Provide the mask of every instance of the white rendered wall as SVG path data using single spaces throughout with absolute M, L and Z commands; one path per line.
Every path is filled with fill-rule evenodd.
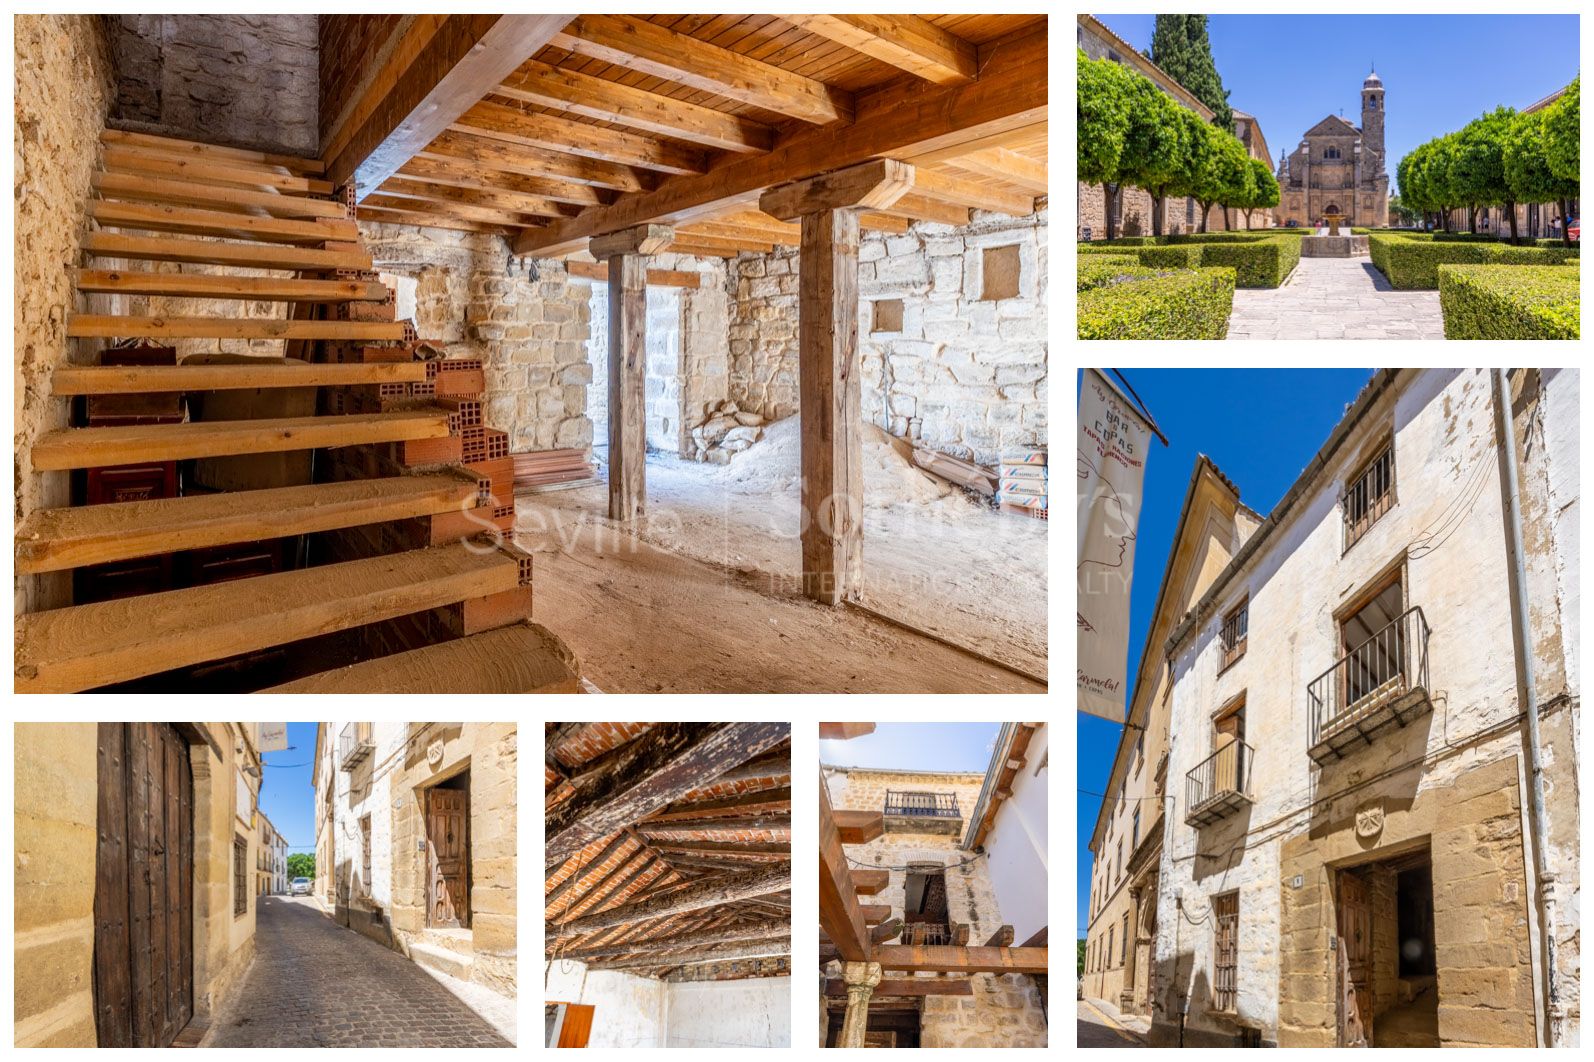
M 666 994 L 668 1035 L 664 1046 L 695 1048 L 762 1048 L 791 1046 L 790 1001 L 792 980 L 788 977 L 735 980 L 667 983 Z
M 1011 798 L 1002 803 L 985 842 L 989 875 L 1004 923 L 1013 925 L 1015 944 L 1020 944 L 1049 924 L 1047 901 L 1048 863 L 1047 838 L 1047 747 L 1048 726 L 1035 730 L 1025 754 L 1027 765 L 1014 780 Z
M 666 983 L 617 971 L 589 971 L 585 964 L 574 960 L 555 960 L 545 976 L 545 1001 L 586 1004 L 594 1007 L 592 1026 L 588 1047 L 651 1048 L 666 1046 Z

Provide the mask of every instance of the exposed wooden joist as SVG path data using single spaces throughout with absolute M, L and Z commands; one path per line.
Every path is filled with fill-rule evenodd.
M 662 950 L 685 949 L 766 939 L 782 936 L 790 931 L 790 921 L 765 920 L 752 923 L 670 934 L 650 935 L 642 940 L 612 943 L 568 949 L 558 953 L 558 958 L 577 959 L 631 954 L 643 949 L 656 947 Z
M 648 269 L 647 274 L 647 285 L 654 286 L 691 288 L 700 288 L 702 274 L 688 271 L 662 270 Z M 576 260 L 567 260 L 566 267 L 571 276 L 593 280 L 607 282 L 609 273 L 607 263 L 587 262 Z
M 709 834 L 735 832 L 789 831 L 791 827 L 790 815 L 786 813 L 772 812 L 758 815 L 724 818 L 699 818 L 670 822 L 646 822 L 639 824 L 642 831 L 651 839 L 660 839 L 672 837 L 692 839 L 689 835 L 693 833 Z
M 969 207 L 949 203 L 918 194 L 906 194 L 886 212 L 915 220 L 929 221 L 956 227 L 966 226 L 971 220 Z
M 792 225 L 789 229 L 770 227 L 754 227 L 731 222 L 709 221 L 699 221 L 676 229 L 678 237 L 689 239 L 706 239 L 719 241 L 755 243 L 761 245 L 776 245 L 797 246 L 800 242 L 800 226 Z
M 394 177 L 385 182 L 379 190 L 384 196 L 441 203 L 458 204 L 510 213 L 559 218 L 576 214 L 576 209 L 567 210 L 551 200 L 498 189 L 490 190 L 458 187 L 448 184 Z
M 1048 194 L 1049 187 L 1046 163 L 1022 155 L 1006 148 L 995 147 L 976 151 L 964 152 L 937 160 L 909 159 L 914 162 L 944 161 L 949 165 L 989 178 L 998 180 L 1038 196 Z
M 890 918 L 892 909 L 890 905 L 878 904 L 859 904 L 859 910 L 866 926 L 873 926 L 882 924 Z
M 789 740 L 758 757 L 727 771 L 697 788 L 701 789 L 744 782 L 768 780 L 773 783 L 789 782 L 791 774 Z
M 724 945 L 677 951 L 667 948 L 648 948 L 648 953 L 630 957 L 596 960 L 588 963 L 591 969 L 632 969 L 654 967 L 664 964 L 700 963 L 790 956 L 790 937 L 773 937 Z
M 760 790 L 715 800 L 673 804 L 645 820 L 644 827 L 649 824 L 685 820 L 695 820 L 719 815 L 733 816 L 789 810 L 791 798 L 790 786 Z
M 608 207 L 585 210 L 580 216 L 519 236 L 514 243 L 517 253 L 556 257 L 582 246 L 588 237 L 651 221 L 682 223 L 753 206 L 760 190 L 880 156 L 907 157 L 984 139 L 1000 132 L 1032 129 L 1047 122 L 1048 63 L 1046 31 L 1042 30 L 983 48 L 980 78 L 967 86 L 929 87 L 917 82 L 913 92 L 883 91 L 861 103 L 855 123 L 795 134 L 765 155 L 728 158 L 705 175 L 670 178 L 652 192 L 624 197 Z
M 885 889 L 889 883 L 889 872 L 885 870 L 875 870 L 853 869 L 851 874 L 859 895 L 874 895 Z
M 936 201 L 1016 216 L 1026 216 L 1034 212 L 1034 196 L 1024 192 L 994 189 L 972 180 L 917 166 L 913 193 Z
M 872 992 L 871 998 L 896 997 L 955 996 L 971 996 L 973 992 L 973 982 L 967 979 L 935 978 L 899 978 L 895 979 L 882 979 Z M 846 998 L 847 994 L 845 981 L 837 977 L 826 980 L 825 995 L 831 998 Z
M 674 250 L 677 246 L 690 247 L 709 252 L 734 254 L 742 252 L 767 253 L 771 252 L 776 244 L 772 241 L 755 238 L 742 238 L 705 234 L 694 229 L 678 231 L 666 250 Z
M 884 829 L 882 812 L 866 810 L 842 809 L 834 811 L 833 818 L 843 844 L 858 845 L 865 844 L 883 835 Z
M 761 843 L 707 841 L 682 841 L 661 839 L 652 843 L 654 848 L 667 852 L 688 852 L 773 861 L 789 858 L 790 845 L 785 842 Z
M 794 118 L 821 125 L 851 120 L 854 104 L 850 93 L 635 17 L 616 15 L 583 15 L 552 40 L 553 46 Z
M 546 814 L 547 857 L 564 860 L 587 845 L 639 820 L 679 798 L 719 772 L 757 755 L 786 737 L 788 730 L 785 724 L 749 722 L 745 723 L 663 723 L 599 761 L 575 780 L 578 794 Z
M 1048 972 L 1047 948 L 1041 947 L 1023 947 L 1019 948 L 891 945 L 884 945 L 874 949 L 871 960 L 890 970 L 910 970 L 918 972 L 966 973 L 1001 973 L 1044 974 Z
M 97 172 L 93 178 L 94 187 L 104 198 L 129 199 L 175 204 L 190 204 L 216 209 L 230 209 L 279 217 L 346 218 L 346 208 L 340 201 L 285 194 L 275 190 L 263 190 L 232 186 L 206 184 L 134 173 Z
M 484 101 L 471 107 L 448 127 L 452 131 L 523 146 L 555 151 L 673 174 L 701 174 L 708 168 L 702 152 L 656 139 L 547 114 L 529 114 L 508 106 Z
M 675 894 L 623 905 L 601 913 L 578 918 L 563 924 L 563 930 L 570 933 L 588 933 L 595 930 L 635 922 L 652 921 L 683 913 L 721 906 L 735 900 L 766 895 L 790 887 L 790 865 L 784 863 L 691 886 Z
M 583 156 L 504 143 L 487 137 L 458 133 L 445 133 L 432 142 L 418 157 L 466 162 L 481 169 L 502 171 L 526 176 L 555 178 L 622 192 L 642 192 L 656 187 L 659 177 L 651 172 Z
M 544 909 L 553 906 L 573 889 L 594 869 L 598 867 L 620 851 L 634 843 L 631 837 L 623 832 L 619 832 L 598 854 L 578 867 L 550 893 L 544 897 Z M 601 887 L 602 882 L 626 865 L 622 861 L 603 875 L 598 882 L 593 883 L 592 890 Z
M 670 876 L 672 868 L 660 860 L 658 856 L 643 848 L 625 862 L 619 873 L 606 877 L 592 888 L 587 895 L 560 913 L 559 919 L 574 918 L 576 909 L 584 905 L 587 912 L 600 910 L 622 896 L 631 885 L 655 871 L 664 871 L 655 880 Z
M 400 169 L 399 175 L 405 178 L 450 187 L 489 192 L 499 192 L 581 206 L 608 204 L 614 199 L 613 192 L 578 182 L 539 177 L 530 177 L 503 170 L 494 170 L 452 159 L 417 156 Z
M 722 854 L 713 858 L 706 858 L 695 855 L 682 855 L 677 849 L 666 852 L 671 866 L 723 871 L 735 871 L 747 869 L 756 862 L 779 861 L 779 858 L 789 857 L 789 851 L 781 853 L 779 857 L 772 860 L 767 860 L 761 857 L 756 860 L 736 858 Z
M 903 932 L 904 924 L 902 918 L 892 918 L 870 928 L 869 937 L 872 945 L 882 944 L 897 938 Z M 853 874 L 857 875 L 860 871 L 853 869 Z
M 367 221 L 480 233 L 502 236 L 507 239 L 522 230 L 507 226 L 468 221 L 447 216 L 427 213 L 421 210 L 400 210 L 385 208 L 373 208 L 362 206 L 359 211 L 360 218 Z
M 821 928 L 835 945 L 839 956 L 849 962 L 868 961 L 872 947 L 857 897 L 857 888 L 850 875 L 840 834 L 834 818 L 827 787 L 822 776 L 819 785 L 818 847 L 819 851 L 819 919 Z
M 432 214 L 480 224 L 497 225 L 512 228 L 545 223 L 545 217 L 537 214 L 517 212 L 440 199 L 416 199 L 379 192 L 368 196 L 360 208 L 393 210 Z
M 390 90 L 328 165 L 327 174 L 336 185 L 353 179 L 358 199 L 363 199 L 525 60 L 561 31 L 572 16 L 556 14 L 451 15 L 393 82 Z
M 977 71 L 977 53 L 973 45 L 919 16 L 911 14 L 782 14 L 777 17 L 874 59 L 937 84 L 962 84 L 973 80 Z
M 1012 925 L 1004 924 L 998 928 L 983 946 L 988 947 L 1002 948 L 1012 946 L 1014 939 L 1014 929 Z
M 632 87 L 616 82 L 532 60 L 524 64 L 495 91 L 498 95 L 716 149 L 748 153 L 764 152 L 774 145 L 774 129 L 750 119 Z

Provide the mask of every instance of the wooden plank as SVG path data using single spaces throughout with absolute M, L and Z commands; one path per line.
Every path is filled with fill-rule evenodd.
M 373 265 L 369 255 L 359 251 L 321 249 L 161 237 L 138 237 L 100 231 L 87 233 L 82 247 L 90 254 L 101 257 L 140 260 L 153 260 L 187 264 L 209 264 L 248 268 L 318 272 L 345 270 L 369 271 Z
M 178 723 L 172 729 L 179 739 L 179 770 L 182 783 L 179 788 L 178 810 L 181 827 L 177 854 L 179 866 L 184 869 L 179 878 L 179 901 L 183 916 L 180 922 L 180 942 L 181 954 L 179 988 L 190 1019 L 179 1034 L 179 1039 L 189 1034 L 196 1024 L 205 1024 L 195 1014 L 193 983 L 194 951 L 193 937 L 194 833 L 192 753 Z M 206 741 L 214 742 L 206 727 L 203 731 Z
M 418 158 L 462 161 L 484 168 L 528 176 L 560 179 L 621 192 L 641 192 L 655 187 L 658 179 L 656 174 L 605 161 L 562 152 L 522 147 L 484 137 L 453 133 L 446 133 L 431 142 Z
M 615 193 L 579 182 L 542 177 L 530 177 L 512 173 L 506 170 L 488 170 L 450 158 L 440 158 L 422 155 L 412 159 L 399 170 L 399 175 L 410 180 L 436 184 L 446 187 L 516 195 L 579 206 L 602 205 L 612 201 Z
M 316 674 L 260 692 L 328 694 L 355 693 L 462 695 L 484 694 L 576 694 L 581 692 L 579 666 L 567 646 L 549 630 L 535 623 L 523 622 Z
M 1026 216 L 1034 212 L 1034 196 L 1025 192 L 995 189 L 972 180 L 918 166 L 912 193 L 940 202 L 1015 216 Z
M 181 158 L 162 153 L 117 146 L 107 146 L 102 153 L 102 166 L 107 172 L 140 173 L 206 184 L 275 190 L 298 195 L 330 195 L 334 184 L 318 178 L 304 177 L 220 161 Z
M 15 620 L 16 692 L 76 692 L 426 610 L 518 586 L 519 564 L 512 556 L 463 544 L 383 556 L 211 585 L 26 614 Z
M 632 523 L 643 513 L 646 500 L 645 470 L 646 456 L 645 406 L 646 338 L 646 259 L 638 254 L 621 254 L 608 259 L 610 278 L 607 291 L 608 313 L 608 515 L 611 520 Z
M 894 979 L 882 979 L 872 992 L 871 998 L 896 997 L 969 996 L 973 995 L 973 982 L 967 979 L 935 978 L 898 978 Z M 825 995 L 831 998 L 846 998 L 847 994 L 845 981 L 837 977 L 826 980 Z
M 789 934 L 791 921 L 764 921 L 683 932 L 668 932 L 634 941 L 618 942 L 560 950 L 556 957 L 563 959 L 581 959 L 632 954 L 643 950 L 657 948 L 660 952 L 767 939 Z
M 882 944 L 897 938 L 903 932 L 904 924 L 902 918 L 893 918 L 869 928 L 869 937 L 871 944 Z M 853 873 L 855 877 L 860 871 L 854 869 Z M 863 891 L 860 887 L 860 895 Z
M 649 824 L 703 819 L 718 816 L 731 817 L 790 809 L 791 787 L 784 787 L 754 791 L 716 800 L 676 803 L 648 817 L 643 823 L 644 827 Z
M 264 242 L 319 244 L 330 241 L 355 241 L 360 237 L 355 222 L 347 219 L 325 219 L 299 220 L 257 216 L 165 204 L 124 202 L 101 199 L 90 202 L 90 216 L 105 227 L 128 230 L 170 232 Z
M 842 841 L 825 783 L 821 776 L 818 788 L 819 792 L 818 842 L 819 852 L 819 926 L 835 945 L 839 957 L 850 962 L 869 961 L 872 947 L 857 897 L 857 887 L 851 878 Z
M 16 532 L 16 563 L 18 572 L 33 574 L 148 556 L 176 550 L 196 549 L 318 532 L 454 511 L 474 503 L 479 486 L 466 476 L 436 475 L 360 480 L 33 511 L 20 522 Z
M 867 870 L 854 868 L 851 873 L 859 895 L 874 895 L 885 889 L 889 883 L 889 872 L 885 870 Z
M 545 43 L 569 21 L 570 15 L 546 14 L 451 15 L 429 40 L 328 166 L 328 175 L 336 185 L 353 179 L 357 201 L 369 194 Z
M 712 240 L 730 240 L 754 242 L 760 244 L 773 244 L 796 246 L 800 243 L 800 225 L 781 226 L 757 226 L 731 221 L 695 221 L 688 226 L 675 228 L 676 233 L 683 238 L 693 238 L 706 237 Z
M 185 317 L 135 316 L 74 314 L 68 317 L 66 336 L 76 338 L 119 338 L 136 337 L 375 341 L 404 339 L 406 332 L 403 322 L 315 320 L 289 320 L 268 318 Z
M 855 103 L 850 93 L 636 17 L 615 15 L 583 15 L 550 41 L 556 47 L 793 118 L 820 125 L 852 120 Z
M 1014 926 L 1005 924 L 998 928 L 984 944 L 983 947 L 995 947 L 1002 948 L 1012 946 L 1014 939 Z
M 464 220 L 444 215 L 428 213 L 420 210 L 401 210 L 360 206 L 359 217 L 364 221 L 490 234 L 509 238 L 523 230 L 512 227 Z
M 674 801 L 719 772 L 757 755 L 787 737 L 787 724 L 748 722 L 740 723 L 664 723 L 596 761 L 572 780 L 578 792 L 569 800 L 546 813 L 547 860 L 563 860 L 589 844 L 635 822 Z
M 789 740 L 758 757 L 722 773 L 714 779 L 705 781 L 700 788 L 718 787 L 748 781 L 789 781 L 791 773 Z
M 819 739 L 824 740 L 849 740 L 874 733 L 876 724 L 872 722 L 819 722 Z
M 907 232 L 911 224 L 910 220 L 879 213 L 867 212 L 861 212 L 859 218 L 860 228 L 899 234 Z
M 728 833 L 789 831 L 791 827 L 790 815 L 772 811 L 754 815 L 696 818 L 665 822 L 647 821 L 639 824 L 641 830 L 650 840 L 674 838 L 694 839 L 691 834 L 710 835 Z
M 1043 30 L 1002 41 L 982 49 L 980 78 L 967 86 L 929 87 L 915 81 L 912 92 L 883 90 L 861 102 L 853 124 L 792 135 L 765 155 L 729 157 L 702 176 L 670 179 L 651 192 L 622 198 L 608 207 L 589 209 L 576 218 L 516 237 L 516 253 L 554 256 L 581 239 L 651 221 L 682 223 L 750 205 L 761 190 L 881 156 L 905 157 L 986 138 L 998 132 L 1043 126 L 1047 117 L 1048 40 Z
M 341 219 L 348 217 L 342 202 L 289 195 L 273 190 L 264 191 L 242 187 L 202 184 L 133 173 L 97 172 L 92 177 L 94 187 L 102 197 L 109 199 L 132 199 L 168 203 L 197 205 L 219 210 L 230 209 L 281 217 L 303 217 Z
M 750 153 L 768 151 L 774 144 L 774 129 L 751 119 L 530 59 L 495 90 L 495 94 L 522 102 L 564 111 L 720 150 Z
M 646 283 L 651 286 L 659 286 L 689 288 L 700 288 L 702 274 L 688 271 L 662 270 L 649 269 L 646 273 Z M 568 260 L 565 265 L 570 276 L 606 282 L 608 278 L 608 263 Z
M 180 906 L 180 876 L 189 869 L 178 862 L 179 847 L 178 792 L 180 784 L 178 751 L 181 746 L 169 724 L 156 724 L 161 743 L 164 779 L 162 789 L 164 838 L 160 857 L 165 938 L 164 945 L 165 1018 L 161 1042 L 168 1045 L 188 1021 L 180 994 L 181 970 L 185 958 L 181 952 L 181 924 L 187 913 Z
M 777 17 L 859 53 L 936 84 L 947 85 L 964 84 L 974 80 L 977 70 L 977 53 L 974 45 L 919 16 L 911 14 L 782 14 Z
M 625 904 L 597 914 L 588 915 L 563 923 L 563 930 L 573 934 L 584 934 L 600 929 L 637 922 L 654 921 L 687 912 L 718 907 L 738 900 L 767 895 L 790 888 L 790 863 L 781 863 L 699 884 L 695 883 L 671 895 Z
M 680 852 L 710 854 L 725 857 L 745 858 L 766 861 L 777 861 L 789 858 L 790 846 L 789 842 L 736 842 L 681 840 L 662 838 L 651 842 L 652 847 L 667 853 Z
M 673 174 L 701 174 L 708 166 L 702 152 L 660 140 L 543 113 L 531 114 L 504 105 L 483 101 L 470 108 L 448 127 L 452 131 L 498 140 L 518 145 L 556 151 Z
M 405 412 L 237 421 L 190 422 L 178 424 L 60 429 L 39 437 L 31 454 L 34 471 L 56 471 L 133 463 L 295 450 L 448 437 L 447 415 L 441 412 Z
M 153 975 L 154 944 L 151 905 L 151 825 L 149 811 L 151 797 L 148 723 L 133 723 L 128 726 L 129 798 L 129 895 L 133 1046 L 155 1046 Z M 19 637 L 16 644 L 20 652 L 24 641 Z M 19 680 L 18 693 L 24 689 Z
M 1025 947 L 1021 948 L 889 945 L 884 945 L 875 949 L 871 959 L 887 970 L 910 970 L 918 972 L 966 973 L 1015 973 L 1039 975 L 1048 973 L 1047 951 L 1045 947 Z
M 234 276 L 188 273 L 166 273 L 132 270 L 77 269 L 73 274 L 75 286 L 79 292 L 195 298 L 209 298 L 260 301 L 331 303 L 358 301 L 385 301 L 390 290 L 379 281 L 305 279 L 252 276 Z
M 100 722 L 97 727 L 97 813 L 96 878 L 93 894 L 95 931 L 93 957 L 94 969 L 93 995 L 99 1047 L 127 1047 L 133 1045 L 130 974 L 131 964 L 129 910 L 129 837 L 128 802 L 129 788 L 126 735 L 130 724 L 118 722 Z
M 670 964 L 725 961 L 790 956 L 790 937 L 775 937 L 717 946 L 676 951 L 666 946 L 655 945 L 650 941 L 645 954 L 629 958 L 593 960 L 587 964 L 594 969 L 632 969 Z
M 547 215 L 516 212 L 463 203 L 442 201 L 437 199 L 421 200 L 389 195 L 378 192 L 366 197 L 361 207 L 362 211 L 368 208 L 418 213 L 460 220 L 473 223 L 513 228 L 543 224 Z
M 844 809 L 834 811 L 833 818 L 843 844 L 858 845 L 868 843 L 884 834 L 883 815 L 878 811 Z
M 498 211 L 562 218 L 568 213 L 552 200 L 506 191 L 454 187 L 453 185 L 394 177 L 385 182 L 379 191 L 387 197 L 396 196 L 439 203 L 460 204 L 487 208 Z M 376 206 L 371 197 L 366 201 Z
M 892 909 L 890 905 L 876 904 L 859 904 L 859 910 L 866 926 L 873 926 L 882 924 L 890 918 Z
M 103 144 L 147 149 L 189 158 L 223 160 L 236 164 L 251 163 L 266 167 L 289 169 L 302 175 L 318 175 L 324 173 L 324 164 L 318 159 L 205 143 L 168 136 L 107 128 L 101 131 L 100 139 Z
M 672 240 L 672 230 L 667 226 L 646 225 L 592 239 L 589 248 L 590 252 L 601 261 L 620 255 L 650 255 L 660 251 Z
M 774 248 L 774 243 L 768 240 L 720 237 L 682 230 L 664 250 L 685 253 L 684 248 L 701 253 L 734 255 L 741 252 L 770 253 Z
M 1048 194 L 1049 187 L 1046 163 L 1022 155 L 1009 149 L 998 147 L 956 154 L 941 160 L 960 169 L 991 179 L 996 179 L 1037 196 Z M 920 160 L 910 159 L 914 163 Z

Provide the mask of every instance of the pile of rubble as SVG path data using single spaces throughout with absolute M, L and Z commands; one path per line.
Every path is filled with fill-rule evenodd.
M 691 434 L 695 445 L 694 460 L 723 465 L 729 464 L 732 455 L 743 451 L 763 437 L 765 418 L 756 413 L 741 411 L 735 402 L 725 401 L 709 412 L 703 424 L 693 428 Z

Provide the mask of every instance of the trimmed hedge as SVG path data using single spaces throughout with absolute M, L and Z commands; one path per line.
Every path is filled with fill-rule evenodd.
M 1140 264 L 1150 267 L 1179 268 L 1196 268 L 1203 263 L 1203 246 L 1199 244 L 1186 244 L 1144 248 L 1139 251 Z
M 1438 281 L 1446 339 L 1533 339 L 1574 340 L 1580 338 L 1579 305 L 1579 270 L 1560 266 L 1442 265 L 1438 267 Z
M 1255 242 L 1207 244 L 1203 247 L 1201 261 L 1203 266 L 1228 266 L 1235 269 L 1237 286 L 1247 288 L 1278 288 L 1297 265 L 1301 256 L 1301 241 L 1289 239 L 1266 239 Z
M 1092 256 L 1088 259 L 1081 259 L 1076 267 L 1077 290 L 1081 292 L 1127 279 L 1150 277 L 1160 275 L 1157 270 L 1142 267 L 1133 257 L 1113 256 Z
M 1137 246 L 1109 246 L 1099 242 L 1079 244 L 1077 249 L 1080 254 L 1093 254 L 1126 256 L 1135 257 L 1141 249 Z
M 1512 247 L 1492 241 L 1486 243 L 1412 240 L 1400 236 L 1368 236 L 1371 263 L 1384 274 L 1393 288 L 1401 290 L 1435 290 L 1438 286 L 1437 267 L 1442 264 L 1556 265 L 1576 257 L 1562 248 Z
M 1464 233 L 1439 231 L 1431 234 L 1431 239 L 1436 242 L 1501 242 L 1501 238 L 1495 235 L 1484 233 Z
M 1541 238 L 1534 241 L 1533 245 L 1541 247 L 1562 248 L 1566 248 L 1567 245 L 1559 238 Z M 1575 253 L 1579 248 L 1579 241 L 1573 240 L 1570 244 L 1570 250 Z
M 1204 268 L 1145 278 L 1133 278 L 1079 292 L 1077 333 L 1079 339 L 1225 339 L 1235 286 L 1235 271 L 1227 268 Z

